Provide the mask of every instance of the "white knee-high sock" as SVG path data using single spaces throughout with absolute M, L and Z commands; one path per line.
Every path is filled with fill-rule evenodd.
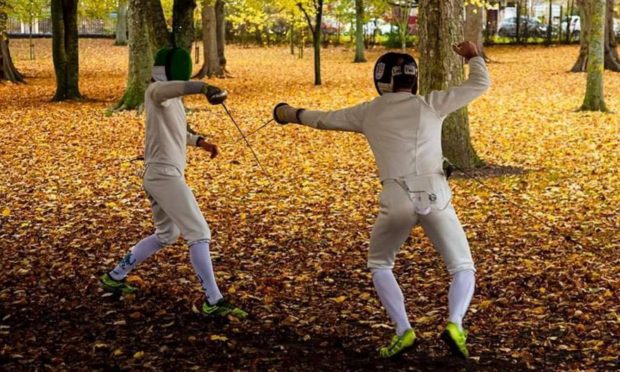
M 411 328 L 406 312 L 404 301 L 404 297 L 391 269 L 372 269 L 372 278 L 377 293 L 382 303 L 388 314 L 396 326 L 396 333 L 400 336 L 407 330 Z
M 125 278 L 132 269 L 163 247 L 154 234 L 138 242 L 124 257 L 119 263 L 109 274 L 114 280 L 121 280 Z
M 212 305 L 216 303 L 223 297 L 219 290 L 216 282 L 209 249 L 209 244 L 205 242 L 200 242 L 193 244 L 190 248 L 190 259 L 196 273 L 205 292 L 208 303 Z
M 474 271 L 468 270 L 456 272 L 453 276 L 453 280 L 450 286 L 448 297 L 449 303 L 449 318 L 448 320 L 458 325 L 462 330 L 462 321 L 468 308 L 474 293 L 475 285 L 475 276 Z

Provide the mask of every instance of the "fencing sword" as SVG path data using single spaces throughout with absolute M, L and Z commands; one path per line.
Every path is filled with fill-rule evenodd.
M 264 128 L 272 122 L 275 120 L 272 118 L 266 122 L 264 122 L 261 126 L 247 134 L 246 133 L 246 138 L 248 138 L 250 137 Z
M 465 176 L 479 184 L 487 190 L 497 196 L 505 202 L 511 205 L 524 214 L 532 218 L 538 222 L 543 226 L 547 227 L 553 233 L 567 241 L 578 246 L 585 246 L 569 234 L 550 222 L 539 217 L 525 209 L 524 209 L 518 204 L 510 199 L 500 192 L 489 186 L 473 174 L 454 164 L 448 159 L 444 157 L 443 159 L 448 165 L 464 174 Z
M 221 104 L 229 117 L 241 135 L 247 146 L 250 150 L 256 162 L 259 166 L 263 172 L 268 178 L 270 180 L 271 180 L 271 176 L 269 172 L 264 168 L 258 157 L 256 153 L 247 139 L 246 135 L 243 132 L 230 112 L 228 108 L 224 102 L 222 100 Z

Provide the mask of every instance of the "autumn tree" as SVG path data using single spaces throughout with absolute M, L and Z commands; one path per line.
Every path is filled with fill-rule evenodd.
M 412 8 L 419 2 L 416 0 L 391 0 L 387 2 L 393 7 L 392 11 L 395 16 L 398 26 L 399 37 L 401 42 L 401 49 L 404 53 L 406 50 L 406 46 L 407 38 L 409 34 L 409 20 Z
M 7 80 L 16 83 L 22 82 L 24 81 L 23 77 L 16 68 L 13 63 L 9 49 L 8 26 L 8 7 L 7 0 L 0 0 L 0 81 Z
M 364 0 L 355 0 L 355 13 L 356 27 L 355 34 L 356 50 L 355 55 L 354 62 L 366 62 L 366 59 L 364 55 L 364 31 L 363 27 L 364 23 Z
M 175 45 L 180 48 L 190 50 L 194 39 L 194 18 L 193 16 L 196 5 L 195 0 L 175 0 L 173 4 L 173 35 L 175 39 Z
M 117 13 L 117 20 L 115 38 L 115 45 L 127 45 L 127 20 L 128 4 L 128 0 L 119 0 L 118 4 Z
M 452 51 L 452 46 L 463 40 L 463 0 L 445 0 L 440 1 L 428 0 L 420 0 L 418 25 L 420 58 L 420 94 L 426 94 L 434 90 L 445 90 L 451 86 L 461 84 L 464 78 L 462 58 Z M 480 161 L 471 143 L 470 136 L 467 108 L 463 108 L 451 114 L 444 120 L 442 138 L 443 154 L 458 167 L 469 168 L 479 165 Z
M 604 54 L 605 62 L 604 60 L 605 69 L 611 70 L 616 72 L 620 72 L 620 57 L 617 50 L 617 41 L 614 26 L 614 16 L 615 0 L 606 0 L 605 31 L 605 40 L 604 45 L 605 49 Z
M 487 60 L 489 60 L 484 50 L 483 23 L 483 13 L 486 8 L 487 0 L 466 0 L 465 13 L 464 35 L 464 39 L 475 43 L 482 56 Z
M 311 0 L 310 4 L 299 2 L 297 5 L 304 15 L 306 19 L 308 27 L 313 37 L 314 61 L 314 85 L 321 85 L 321 70 L 320 66 L 321 60 L 320 56 L 321 40 L 321 29 L 323 13 L 323 0 Z M 311 14 L 314 14 L 314 23 L 312 20 Z M 312 10 L 308 10 L 309 7 Z
M 592 4 L 592 0 L 577 0 L 577 4 L 580 9 L 581 28 L 580 37 L 580 51 L 576 62 L 570 71 L 575 72 L 584 72 L 588 71 L 590 51 L 589 45 L 591 38 L 591 31 L 593 24 L 591 8 Z M 604 29 L 604 42 L 603 46 L 604 58 L 604 68 L 607 69 L 620 72 L 620 58 L 617 51 L 617 43 L 613 28 L 614 0 L 607 0 L 606 5 L 603 25 Z
M 191 48 L 191 39 L 188 35 L 193 33 L 193 10 L 196 6 L 194 0 L 175 0 L 172 7 L 173 11 L 172 16 L 173 22 L 171 34 L 167 27 L 164 11 L 160 0 L 129 0 L 128 11 L 129 51 L 129 64 L 127 84 L 123 97 L 115 107 L 116 110 L 133 109 L 138 107 L 144 102 L 144 93 L 151 79 L 151 75 L 155 52 L 162 48 L 176 44 L 178 47 Z
M 603 87 L 603 78 L 605 47 L 605 10 L 606 12 L 605 0 L 587 0 L 582 6 L 582 15 L 587 16 L 589 29 L 587 72 L 587 78 L 586 91 L 581 110 L 590 111 L 608 111 L 604 102 Z
M 224 46 L 225 42 L 224 33 L 225 26 L 224 9 L 224 5 L 222 0 L 203 0 L 201 13 L 202 19 L 202 30 L 203 52 L 204 60 L 203 65 L 195 77 L 200 78 L 207 76 L 216 76 L 221 77 L 225 76 L 225 67 Z M 223 13 L 218 17 L 217 10 Z M 220 23 L 218 28 L 218 18 Z M 222 44 L 220 47 L 220 41 Z
M 53 60 L 56 79 L 56 92 L 53 100 L 58 101 L 81 98 L 79 87 L 79 66 L 77 13 L 78 7 L 78 0 L 52 0 L 51 5 L 52 27 L 52 44 Z

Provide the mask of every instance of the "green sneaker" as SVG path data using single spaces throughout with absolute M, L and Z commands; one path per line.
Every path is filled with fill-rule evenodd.
M 106 273 L 99 277 L 100 282 L 102 286 L 106 291 L 118 294 L 128 294 L 137 291 L 137 288 L 130 285 L 126 283 L 124 279 L 119 281 L 112 278 L 109 274 L 110 273 Z
M 393 357 L 402 353 L 413 346 L 416 339 L 415 333 L 413 329 L 409 329 L 400 336 L 395 335 L 388 346 L 382 347 L 379 349 L 379 353 L 382 358 L 389 358 Z
M 247 317 L 248 313 L 237 307 L 232 304 L 223 298 L 213 305 L 209 305 L 207 301 L 204 302 L 201 309 L 201 313 L 208 316 L 215 317 L 226 317 L 229 315 L 239 319 L 243 319 Z
M 450 350 L 453 355 L 460 358 L 465 359 L 469 358 L 469 353 L 466 345 L 467 331 L 459 329 L 459 328 L 456 324 L 452 322 L 448 322 L 445 331 L 441 335 L 442 340 L 446 343 Z

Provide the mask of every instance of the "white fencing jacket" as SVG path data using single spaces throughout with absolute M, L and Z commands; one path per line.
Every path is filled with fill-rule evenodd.
M 183 174 L 186 163 L 186 145 L 197 146 L 199 136 L 188 133 L 185 111 L 181 97 L 185 95 L 200 93 L 204 83 L 192 81 L 170 81 L 164 82 L 158 81 L 150 84 L 145 93 L 146 126 L 145 135 L 145 165 L 155 164 L 175 166 Z
M 441 138 L 443 120 L 448 114 L 466 105 L 484 93 L 490 87 L 490 79 L 483 57 L 474 57 L 469 61 L 470 71 L 468 79 L 462 84 L 443 91 L 433 91 L 422 97 L 407 92 L 387 93 L 372 100 L 347 109 L 326 112 L 320 111 L 304 111 L 299 115 L 303 125 L 319 129 L 359 132 L 365 135 L 375 156 L 381 180 L 401 178 L 410 175 L 420 175 L 441 174 L 443 161 Z

